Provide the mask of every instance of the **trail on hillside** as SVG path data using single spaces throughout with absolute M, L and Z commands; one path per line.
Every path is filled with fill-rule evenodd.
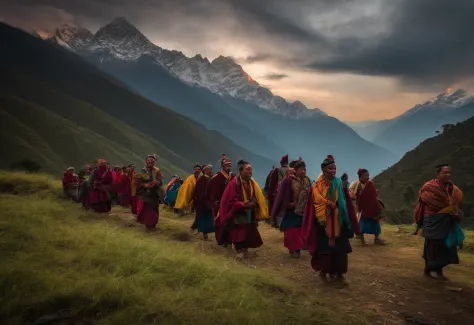
M 472 258 L 467 260 L 461 256 L 461 265 L 446 267 L 446 274 L 451 281 L 443 284 L 423 276 L 423 262 L 421 258 L 421 239 L 395 227 L 385 227 L 383 234 L 389 243 L 384 246 L 361 246 L 356 240 L 352 240 L 353 252 L 349 256 L 349 271 L 347 276 L 351 284 L 346 287 L 322 283 L 310 265 L 310 255 L 303 251 L 300 259 L 292 259 L 283 245 L 283 233 L 261 222 L 259 229 L 264 242 L 263 246 L 256 250 L 257 257 L 241 262 L 249 267 L 260 269 L 270 275 L 279 274 L 298 292 L 316 293 L 325 298 L 325 304 L 343 313 L 352 315 L 367 314 L 373 324 L 469 324 L 474 318 L 474 291 L 472 279 L 474 263 Z M 233 260 L 235 253 L 232 249 L 219 247 L 216 243 L 213 236 L 209 236 L 209 241 L 203 241 L 201 235 L 192 235 L 186 238 L 203 253 L 219 255 Z M 157 232 L 152 235 L 160 238 L 167 230 L 167 225 L 178 226 L 181 232 L 188 231 L 194 216 L 178 217 L 169 212 L 161 211 L 160 221 Z M 141 227 L 134 219 L 132 214 L 121 208 L 114 208 L 111 214 L 128 227 Z

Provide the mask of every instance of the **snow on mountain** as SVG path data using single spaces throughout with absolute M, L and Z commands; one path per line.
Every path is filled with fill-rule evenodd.
M 461 89 L 453 90 L 452 88 L 448 88 L 447 90 L 433 98 L 430 99 L 423 103 L 419 104 L 415 106 L 398 117 L 397 119 L 403 117 L 409 116 L 421 111 L 428 110 L 454 110 L 469 103 L 474 102 L 474 96 L 469 96 L 466 91 Z
M 188 85 L 207 88 L 212 92 L 221 95 L 240 99 L 281 115 L 297 119 L 328 115 L 320 109 L 309 109 L 299 101 L 291 103 L 279 96 L 275 96 L 270 90 L 262 86 L 244 71 L 242 67 L 229 57 L 220 56 L 211 62 L 200 55 L 189 58 L 179 51 L 172 51 L 164 49 L 154 44 L 124 18 L 120 17 L 100 28 L 95 35 L 86 29 L 63 25 L 58 28 L 51 40 L 58 44 L 82 54 L 91 53 L 103 55 L 103 59 L 107 59 L 107 55 L 119 60 L 135 60 L 144 55 L 152 56 L 157 62 L 171 71 L 175 76 Z

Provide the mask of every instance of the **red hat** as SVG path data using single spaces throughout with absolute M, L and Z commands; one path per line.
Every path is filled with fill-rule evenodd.
M 281 158 L 281 159 L 280 163 L 284 163 L 289 161 L 289 157 L 288 154 L 284 156 Z

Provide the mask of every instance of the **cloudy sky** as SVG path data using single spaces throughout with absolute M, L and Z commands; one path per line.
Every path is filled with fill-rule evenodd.
M 234 57 L 254 79 L 289 100 L 300 100 L 310 108 L 317 107 L 338 118 L 347 121 L 391 118 L 450 87 L 474 91 L 474 0 L 468 0 L 71 0 L 0 0 L 0 20 L 27 29 L 40 29 L 52 32 L 56 26 L 65 23 L 82 26 L 94 31 L 117 16 L 124 16 L 156 44 L 164 48 L 180 50 L 189 56 L 200 54 L 211 59 L 221 55 Z

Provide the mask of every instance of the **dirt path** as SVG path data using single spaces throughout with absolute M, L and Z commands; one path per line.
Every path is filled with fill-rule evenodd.
M 364 247 L 352 239 L 353 252 L 349 257 L 349 272 L 347 276 L 351 283 L 348 287 L 341 288 L 331 284 L 323 284 L 311 268 L 309 254 L 303 252 L 301 258 L 296 260 L 290 257 L 283 245 L 283 234 L 264 223 L 258 228 L 265 244 L 257 252 L 257 257 L 244 262 L 248 267 L 261 268 L 279 274 L 290 282 L 299 290 L 309 293 L 317 293 L 326 298 L 327 304 L 336 305 L 339 311 L 352 315 L 368 314 L 372 324 L 454 324 L 470 324 L 474 319 L 474 259 L 461 259 L 461 265 L 448 267 L 445 274 L 452 280 L 448 283 L 440 283 L 422 276 L 423 264 L 421 257 L 421 239 L 395 227 L 384 227 L 384 235 L 389 245 Z M 160 217 L 160 224 L 157 236 L 173 227 L 188 232 L 193 216 L 177 217 L 168 212 L 163 212 Z M 202 241 L 200 235 L 191 236 L 191 242 L 199 247 L 203 253 L 222 255 L 228 258 L 234 258 L 235 254 L 232 250 L 219 247 L 211 235 L 208 241 Z M 112 214 L 126 225 L 139 227 L 131 214 L 120 208 L 114 208 Z

